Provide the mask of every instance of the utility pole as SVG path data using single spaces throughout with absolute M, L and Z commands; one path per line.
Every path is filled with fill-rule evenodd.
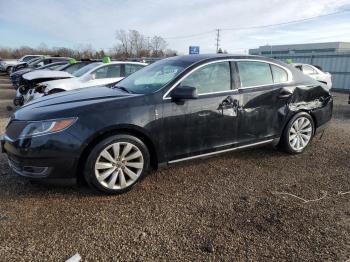
M 216 53 L 218 53 L 219 49 L 220 35 L 220 33 L 221 29 L 216 29 Z

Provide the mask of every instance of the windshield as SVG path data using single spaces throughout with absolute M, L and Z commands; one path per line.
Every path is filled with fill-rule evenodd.
M 42 59 L 41 57 L 37 58 L 34 58 L 28 61 L 27 64 L 32 64 Z
M 96 63 L 91 63 L 74 72 L 72 75 L 76 76 L 74 77 L 79 77 L 83 75 L 92 69 L 104 63 L 98 62 Z
M 131 75 L 118 83 L 115 87 L 121 87 L 131 93 L 145 94 L 149 94 L 154 92 L 160 89 L 177 76 L 190 64 L 178 60 L 172 59 L 164 59 L 147 66 Z

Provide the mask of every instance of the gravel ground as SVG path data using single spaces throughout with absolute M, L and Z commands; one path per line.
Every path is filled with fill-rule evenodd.
M 317 136 L 304 154 L 293 156 L 282 153 L 270 148 L 263 148 L 231 153 L 218 157 L 184 163 L 151 173 L 131 192 L 118 196 L 97 195 L 85 187 L 56 187 L 32 184 L 24 179 L 10 174 L 5 155 L 0 155 L 0 261 L 64 261 L 78 252 L 85 261 L 147 261 L 172 260 L 183 261 L 214 260 L 237 261 L 347 261 L 350 257 L 350 182 L 349 178 L 350 162 L 350 110 L 346 95 L 336 93 L 334 118 L 323 136 Z M 11 104 L 11 100 L 1 100 L 0 105 L 0 132 L 3 132 L 7 113 L 6 106 Z M 4 86 L 0 79 L 0 93 Z M 303 200 L 318 200 L 308 202 Z

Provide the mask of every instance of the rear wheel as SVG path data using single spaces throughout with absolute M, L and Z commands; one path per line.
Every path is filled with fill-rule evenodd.
M 292 118 L 288 123 L 283 133 L 282 140 L 282 145 L 283 149 L 289 153 L 295 154 L 302 153 L 312 140 L 314 133 L 314 123 L 312 118 L 309 114 L 305 112 L 301 112 L 292 117 Z
M 144 143 L 136 137 L 129 135 L 116 135 L 105 139 L 99 143 L 94 147 L 87 160 L 84 175 L 88 184 L 93 188 L 106 193 L 113 194 L 123 193 L 131 189 L 146 174 L 149 169 L 150 163 L 150 158 L 148 150 Z

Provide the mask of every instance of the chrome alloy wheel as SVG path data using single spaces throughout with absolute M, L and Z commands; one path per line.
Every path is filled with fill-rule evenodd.
M 311 121 L 308 118 L 304 117 L 300 117 L 295 120 L 290 129 L 289 134 L 289 143 L 292 149 L 299 151 L 303 150 L 308 144 L 311 141 L 313 129 Z
M 133 144 L 126 142 L 118 142 L 108 146 L 104 149 L 102 151 L 98 157 L 95 164 L 95 175 L 99 183 L 106 188 L 116 190 L 126 188 L 135 183 L 141 174 L 144 167 L 144 159 L 141 151 L 138 147 Z

